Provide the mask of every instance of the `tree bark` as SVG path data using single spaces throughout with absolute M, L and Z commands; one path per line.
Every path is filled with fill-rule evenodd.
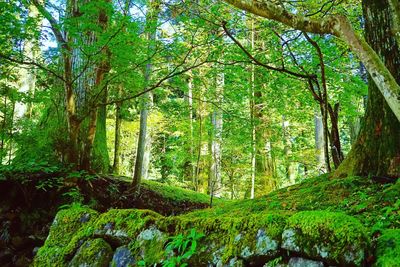
M 370 76 L 369 81 L 368 99 L 366 112 L 359 136 L 351 151 L 335 175 L 342 176 L 349 174 L 372 175 L 392 177 L 396 178 L 400 176 L 400 123 L 383 97 L 376 85 Z M 399 46 L 391 30 L 392 28 L 393 14 L 387 0 L 363 0 L 363 9 L 365 20 L 365 27 L 366 39 L 371 46 L 378 54 L 387 67 L 398 81 L 400 81 L 400 57 Z
M 106 106 L 92 107 L 87 95 L 92 91 L 92 94 L 98 94 L 101 102 L 103 103 L 107 102 L 107 87 L 104 83 L 105 78 L 110 69 L 110 53 L 108 47 L 106 46 L 102 48 L 101 52 L 103 59 L 95 65 L 95 75 L 90 75 L 89 69 L 85 71 L 81 78 L 77 78 L 80 85 L 76 88 L 78 97 L 78 105 L 82 105 L 82 110 L 89 109 L 89 125 L 87 129 L 84 129 L 83 138 L 83 147 L 81 164 L 80 168 L 84 170 L 104 173 L 108 172 L 109 164 L 109 158 L 107 146 L 106 127 Z M 107 30 L 109 19 L 104 9 L 100 9 L 99 11 L 97 24 L 100 26 L 103 31 Z M 88 39 L 87 43 L 91 44 L 97 37 L 94 33 L 90 33 Z M 77 62 L 80 62 L 82 59 L 78 52 Z M 91 79 L 95 80 L 93 86 L 89 85 Z
M 151 143 L 150 136 L 148 132 L 148 116 L 152 101 L 152 97 L 150 92 L 148 92 L 142 96 L 142 105 L 140 115 L 140 125 L 138 142 L 136 156 L 132 185 L 133 191 L 138 195 L 142 178 L 147 176 L 150 158 Z M 157 19 L 161 4 L 159 0 L 150 0 L 148 4 L 148 12 L 146 15 L 146 23 L 147 39 L 149 43 L 148 48 L 148 56 L 152 52 L 156 38 L 157 23 Z M 152 69 L 152 63 L 148 62 L 145 68 L 145 84 L 149 83 Z
M 120 169 L 121 147 L 120 145 L 121 137 L 121 132 L 122 116 L 121 107 L 122 103 L 117 101 L 116 105 L 115 120 L 115 130 L 114 151 L 113 172 L 114 173 L 119 175 Z M 118 91 L 120 96 L 122 92 L 122 86 L 120 86 Z
M 196 188 L 196 168 L 195 164 L 194 145 L 194 129 L 193 102 L 193 81 L 192 72 L 190 72 L 188 79 L 188 95 L 187 100 L 188 98 L 189 117 L 190 137 L 189 143 L 190 149 L 189 148 L 190 157 L 191 179 L 193 188 Z
M 322 118 L 320 112 L 315 112 L 314 118 L 315 130 L 315 144 L 316 152 L 317 168 L 320 172 L 321 173 L 326 173 L 325 155 L 324 146 L 324 136 L 323 131 L 324 133 Z
M 223 190 L 221 167 L 222 153 L 222 139 L 223 119 L 223 115 L 221 109 L 216 106 L 211 116 L 212 124 L 213 128 L 212 132 L 211 145 L 211 151 L 210 182 L 210 188 L 211 196 L 220 197 Z M 218 101 L 220 107 L 222 104 L 222 98 L 224 86 L 224 74 L 222 69 L 222 73 L 216 73 L 216 97 Z
M 251 67 L 250 88 L 250 96 L 249 100 L 250 108 L 251 132 L 251 177 L 250 198 L 254 199 L 255 195 L 255 191 L 256 169 L 256 137 L 255 106 L 255 67 L 252 63 Z M 254 19 L 255 18 L 251 17 L 251 50 L 254 51 L 255 47 L 255 24 Z
M 336 103 L 333 109 L 330 104 L 329 104 L 328 108 L 330 116 L 331 125 L 331 129 L 329 133 L 329 140 L 330 142 L 332 159 L 334 163 L 335 169 L 337 169 L 340 165 L 344 159 L 344 156 L 341 147 L 341 143 L 339 133 L 338 116 L 339 118 L 339 103 Z

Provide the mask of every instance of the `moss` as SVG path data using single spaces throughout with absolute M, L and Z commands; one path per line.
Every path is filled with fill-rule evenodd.
M 98 237 L 97 239 L 85 241 L 79 249 L 71 261 L 69 266 L 81 266 L 102 267 L 107 267 L 111 260 L 113 251 L 109 244 L 102 239 Z
M 138 260 L 142 260 L 148 266 L 153 266 L 161 262 L 165 257 L 164 245 L 167 240 L 167 234 L 163 233 L 157 228 L 153 225 L 139 233 L 136 239 L 129 244 L 129 247 L 133 255 L 138 255 Z
M 172 200 L 176 202 L 181 202 L 202 203 L 206 204 L 210 203 L 210 199 L 208 195 L 200 193 L 194 191 L 168 185 L 153 181 L 147 180 L 142 182 L 142 186 L 159 194 L 168 199 Z M 225 201 L 218 199 L 213 199 L 213 204 L 218 204 Z
M 165 222 L 176 235 L 182 232 L 185 236 L 193 227 L 198 232 L 206 235 L 199 245 L 199 249 L 194 258 L 199 261 L 194 264 L 205 264 L 217 258 L 224 264 L 228 263 L 231 259 L 239 257 L 248 257 L 270 253 L 272 257 L 278 251 L 282 232 L 285 226 L 287 217 L 286 215 L 275 213 L 258 213 L 246 216 L 240 217 L 228 215 L 224 216 L 220 216 L 212 214 L 210 216 L 195 216 L 200 214 L 195 212 L 175 217 L 166 218 Z M 207 213 L 199 213 L 203 215 Z
M 380 216 L 385 212 L 381 208 L 393 206 L 400 197 L 400 181 L 396 184 L 388 184 L 384 185 L 374 182 L 370 179 L 365 177 L 351 176 L 339 179 L 332 179 L 326 175 L 308 179 L 301 183 L 289 187 L 283 188 L 267 195 L 253 200 L 247 200 L 224 202 L 211 209 L 205 209 L 192 212 L 190 215 L 194 217 L 208 217 L 212 216 L 216 217 L 228 215 L 238 217 L 243 217 L 255 213 L 274 211 L 279 211 L 279 213 L 292 214 L 299 211 L 312 210 L 325 210 L 335 212 L 342 212 L 355 217 L 368 228 L 372 227 L 384 217 Z M 400 220 L 392 220 L 389 222 L 385 223 L 385 228 L 389 227 L 391 228 L 400 227 Z
M 397 266 L 400 262 L 400 229 L 390 229 L 385 231 L 384 231 L 382 235 L 378 239 L 376 255 L 377 260 L 374 266 L 381 267 L 388 267 Z
M 364 251 L 369 248 L 368 238 L 371 227 L 384 217 L 386 222 L 388 218 L 392 218 L 380 228 L 395 228 L 399 224 L 398 215 L 400 204 L 399 195 L 400 183 L 385 185 L 373 183 L 370 179 L 361 177 L 349 177 L 341 179 L 332 179 L 325 175 L 307 180 L 299 184 L 279 190 L 268 195 L 254 200 L 230 201 L 221 201 L 216 207 L 196 211 L 182 215 L 165 217 L 148 210 L 110 210 L 81 227 L 70 226 L 66 231 L 73 231 L 63 239 L 57 240 L 57 235 L 50 234 L 47 244 L 47 255 L 64 255 L 64 258 L 56 258 L 63 267 L 63 261 L 69 261 L 82 243 L 95 237 L 101 237 L 115 247 L 129 244 L 129 248 L 134 256 L 150 265 L 161 262 L 165 255 L 164 248 L 167 238 L 181 233 L 185 235 L 193 228 L 206 236 L 199 241 L 197 252 L 192 258 L 189 265 L 198 266 L 210 264 L 226 264 L 237 257 L 247 262 L 253 261 L 258 255 L 263 255 L 263 260 L 269 260 L 282 254 L 280 247 L 293 234 L 292 238 L 297 246 L 303 250 L 299 252 L 312 258 L 329 258 L 328 263 L 346 265 L 357 265 L 363 258 Z M 196 199 L 191 191 L 178 189 L 146 181 L 145 186 L 153 186 L 152 190 L 160 190 L 164 196 L 178 202 Z M 141 239 L 137 236 L 149 230 L 153 233 L 158 233 L 162 238 Z M 65 212 L 69 214 L 79 214 L 79 210 Z M 113 244 L 111 237 L 117 238 L 119 243 Z M 203 199 L 208 202 L 208 196 L 199 194 Z M 43 262 L 56 262 L 42 258 Z M 61 213 L 56 220 L 65 216 Z
M 76 234 L 87 226 L 91 224 L 98 214 L 96 211 L 86 208 L 78 206 L 73 206 L 72 208 L 59 211 L 56 216 L 53 222 L 47 239 L 43 247 L 40 248 L 33 264 L 33 266 L 63 266 L 64 258 L 66 255 L 66 249 Z
M 369 248 L 369 240 L 366 229 L 356 218 L 341 213 L 321 211 L 303 211 L 295 214 L 289 218 L 286 228 L 287 238 L 286 243 L 294 242 L 291 244 L 286 244 L 286 246 L 298 247 L 300 250 L 313 257 L 328 257 L 341 264 L 354 263 L 359 266 L 364 257 L 364 252 Z M 289 231 L 294 231 L 293 235 Z M 293 237 L 295 240 L 289 240 Z
M 156 223 L 154 222 L 161 219 L 164 217 L 150 210 L 123 209 L 112 209 L 108 211 L 108 212 L 101 214 L 94 224 L 94 228 L 98 231 L 103 231 L 106 233 L 114 234 L 118 235 L 119 234 L 128 236 L 132 237 L 137 236 L 138 233 L 148 225 Z

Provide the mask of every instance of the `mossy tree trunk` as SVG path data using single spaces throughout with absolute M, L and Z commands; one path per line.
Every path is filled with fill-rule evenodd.
M 109 170 L 110 162 L 107 145 L 107 131 L 106 124 L 107 112 L 107 108 L 104 104 L 98 108 L 97 113 L 96 129 L 91 160 L 92 162 L 91 166 L 92 170 L 103 173 L 107 173 Z M 102 98 L 106 103 L 107 99 L 107 90 L 105 90 L 103 94 Z
M 349 155 L 338 171 L 337 175 L 350 174 L 372 175 L 394 177 L 400 177 L 400 123 L 388 105 L 370 76 L 369 81 L 368 101 L 366 113 L 359 136 Z M 388 0 L 363 0 L 363 9 L 365 20 L 365 25 L 366 39 L 369 44 L 378 54 L 397 81 L 400 82 L 400 57 L 399 46 L 393 33 L 393 14 L 388 2 Z
M 106 127 L 106 107 L 104 104 L 92 107 L 89 103 L 85 102 L 84 108 L 90 109 L 88 121 L 88 128 L 82 127 L 83 151 L 82 151 L 80 168 L 84 170 L 105 173 L 109 171 L 109 158 L 107 146 Z M 90 79 L 94 79 L 94 85 L 87 88 L 78 86 L 78 91 L 81 91 L 85 99 L 91 90 L 99 93 L 99 101 L 103 103 L 107 102 L 107 85 L 103 83 L 110 69 L 110 52 L 107 46 L 104 46 L 101 50 L 102 59 L 95 65 L 95 74 L 93 78 L 89 73 L 84 75 L 82 83 L 87 83 Z M 97 25 L 104 31 L 106 31 L 109 23 L 108 15 L 104 9 L 99 9 Z M 90 43 L 97 39 L 96 33 L 92 33 L 93 37 L 89 38 L 89 43 Z M 111 0 L 106 0 L 103 2 L 108 2 Z

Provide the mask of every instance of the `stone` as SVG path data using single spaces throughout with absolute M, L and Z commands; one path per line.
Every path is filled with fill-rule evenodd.
M 256 254 L 259 255 L 265 256 L 269 254 L 271 253 L 269 252 L 276 252 L 276 251 L 278 248 L 278 242 L 270 238 L 263 229 L 259 229 L 256 236 Z
M 126 246 L 121 246 L 123 247 L 119 247 L 116 249 L 111 262 L 110 265 L 110 267 L 127 267 L 135 264 L 136 261 L 132 253 Z
M 298 252 L 300 251 L 300 247 L 296 244 L 296 232 L 292 229 L 286 229 L 282 234 L 282 248 L 291 251 Z
M 298 257 L 293 257 L 289 259 L 288 267 L 324 267 L 324 266 L 323 262 L 306 259 Z
M 110 261 L 113 254 L 112 250 L 109 244 L 102 239 L 98 238 L 93 240 L 87 240 L 78 250 L 68 265 L 69 267 L 73 267 L 77 266 L 82 267 L 108 267 Z
M 356 218 L 349 216 L 343 213 L 323 211 L 303 211 L 295 214 L 288 219 L 286 227 L 282 234 L 282 248 L 289 251 L 296 252 L 305 257 L 321 260 L 331 265 L 360 266 L 365 258 L 365 251 L 368 250 L 370 241 L 365 228 Z

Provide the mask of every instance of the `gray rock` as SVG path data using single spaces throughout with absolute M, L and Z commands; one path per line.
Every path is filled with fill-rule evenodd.
M 110 264 L 110 267 L 127 267 L 132 265 L 136 262 L 134 257 L 131 252 L 126 246 L 122 246 L 117 248 L 113 256 L 112 260 Z
M 223 246 L 212 253 L 212 262 L 213 266 L 221 267 L 223 266 L 222 261 L 222 256 L 224 252 L 225 248 L 225 246 Z
M 268 255 L 272 253 L 277 251 L 278 247 L 278 242 L 272 239 L 267 235 L 263 229 L 259 229 L 256 236 L 256 254 L 259 255 Z
M 238 260 L 235 256 L 235 258 L 230 259 L 229 263 L 225 266 L 228 267 L 241 267 L 245 266 L 243 261 L 239 259 Z
M 146 229 L 140 233 L 139 234 L 137 238 L 138 241 L 142 241 L 146 240 L 147 241 L 152 240 L 156 239 L 155 240 L 159 241 L 163 239 L 163 233 L 159 230 L 153 225 L 154 226 L 150 226 L 150 228 Z
M 292 229 L 286 229 L 282 234 L 282 248 L 291 251 L 300 252 L 300 248 L 296 243 L 296 232 Z
M 347 263 L 360 262 L 363 260 L 364 256 L 364 252 L 363 250 L 358 248 L 354 246 L 352 246 L 351 250 L 347 251 L 346 252 L 344 255 L 345 260 Z
M 245 259 L 247 259 L 254 255 L 254 254 L 247 245 L 241 252 L 240 256 Z
M 288 264 L 289 267 L 324 267 L 324 265 L 323 263 L 319 261 L 315 261 L 302 258 L 298 257 L 291 257 Z
M 316 245 L 315 248 L 319 256 L 321 256 L 321 258 L 328 258 L 330 253 L 329 254 L 329 249 L 323 246 L 320 246 Z
M 109 244 L 102 239 L 98 238 L 93 240 L 87 240 L 78 250 L 68 265 L 70 267 L 106 267 L 108 266 L 112 256 L 112 250 Z

